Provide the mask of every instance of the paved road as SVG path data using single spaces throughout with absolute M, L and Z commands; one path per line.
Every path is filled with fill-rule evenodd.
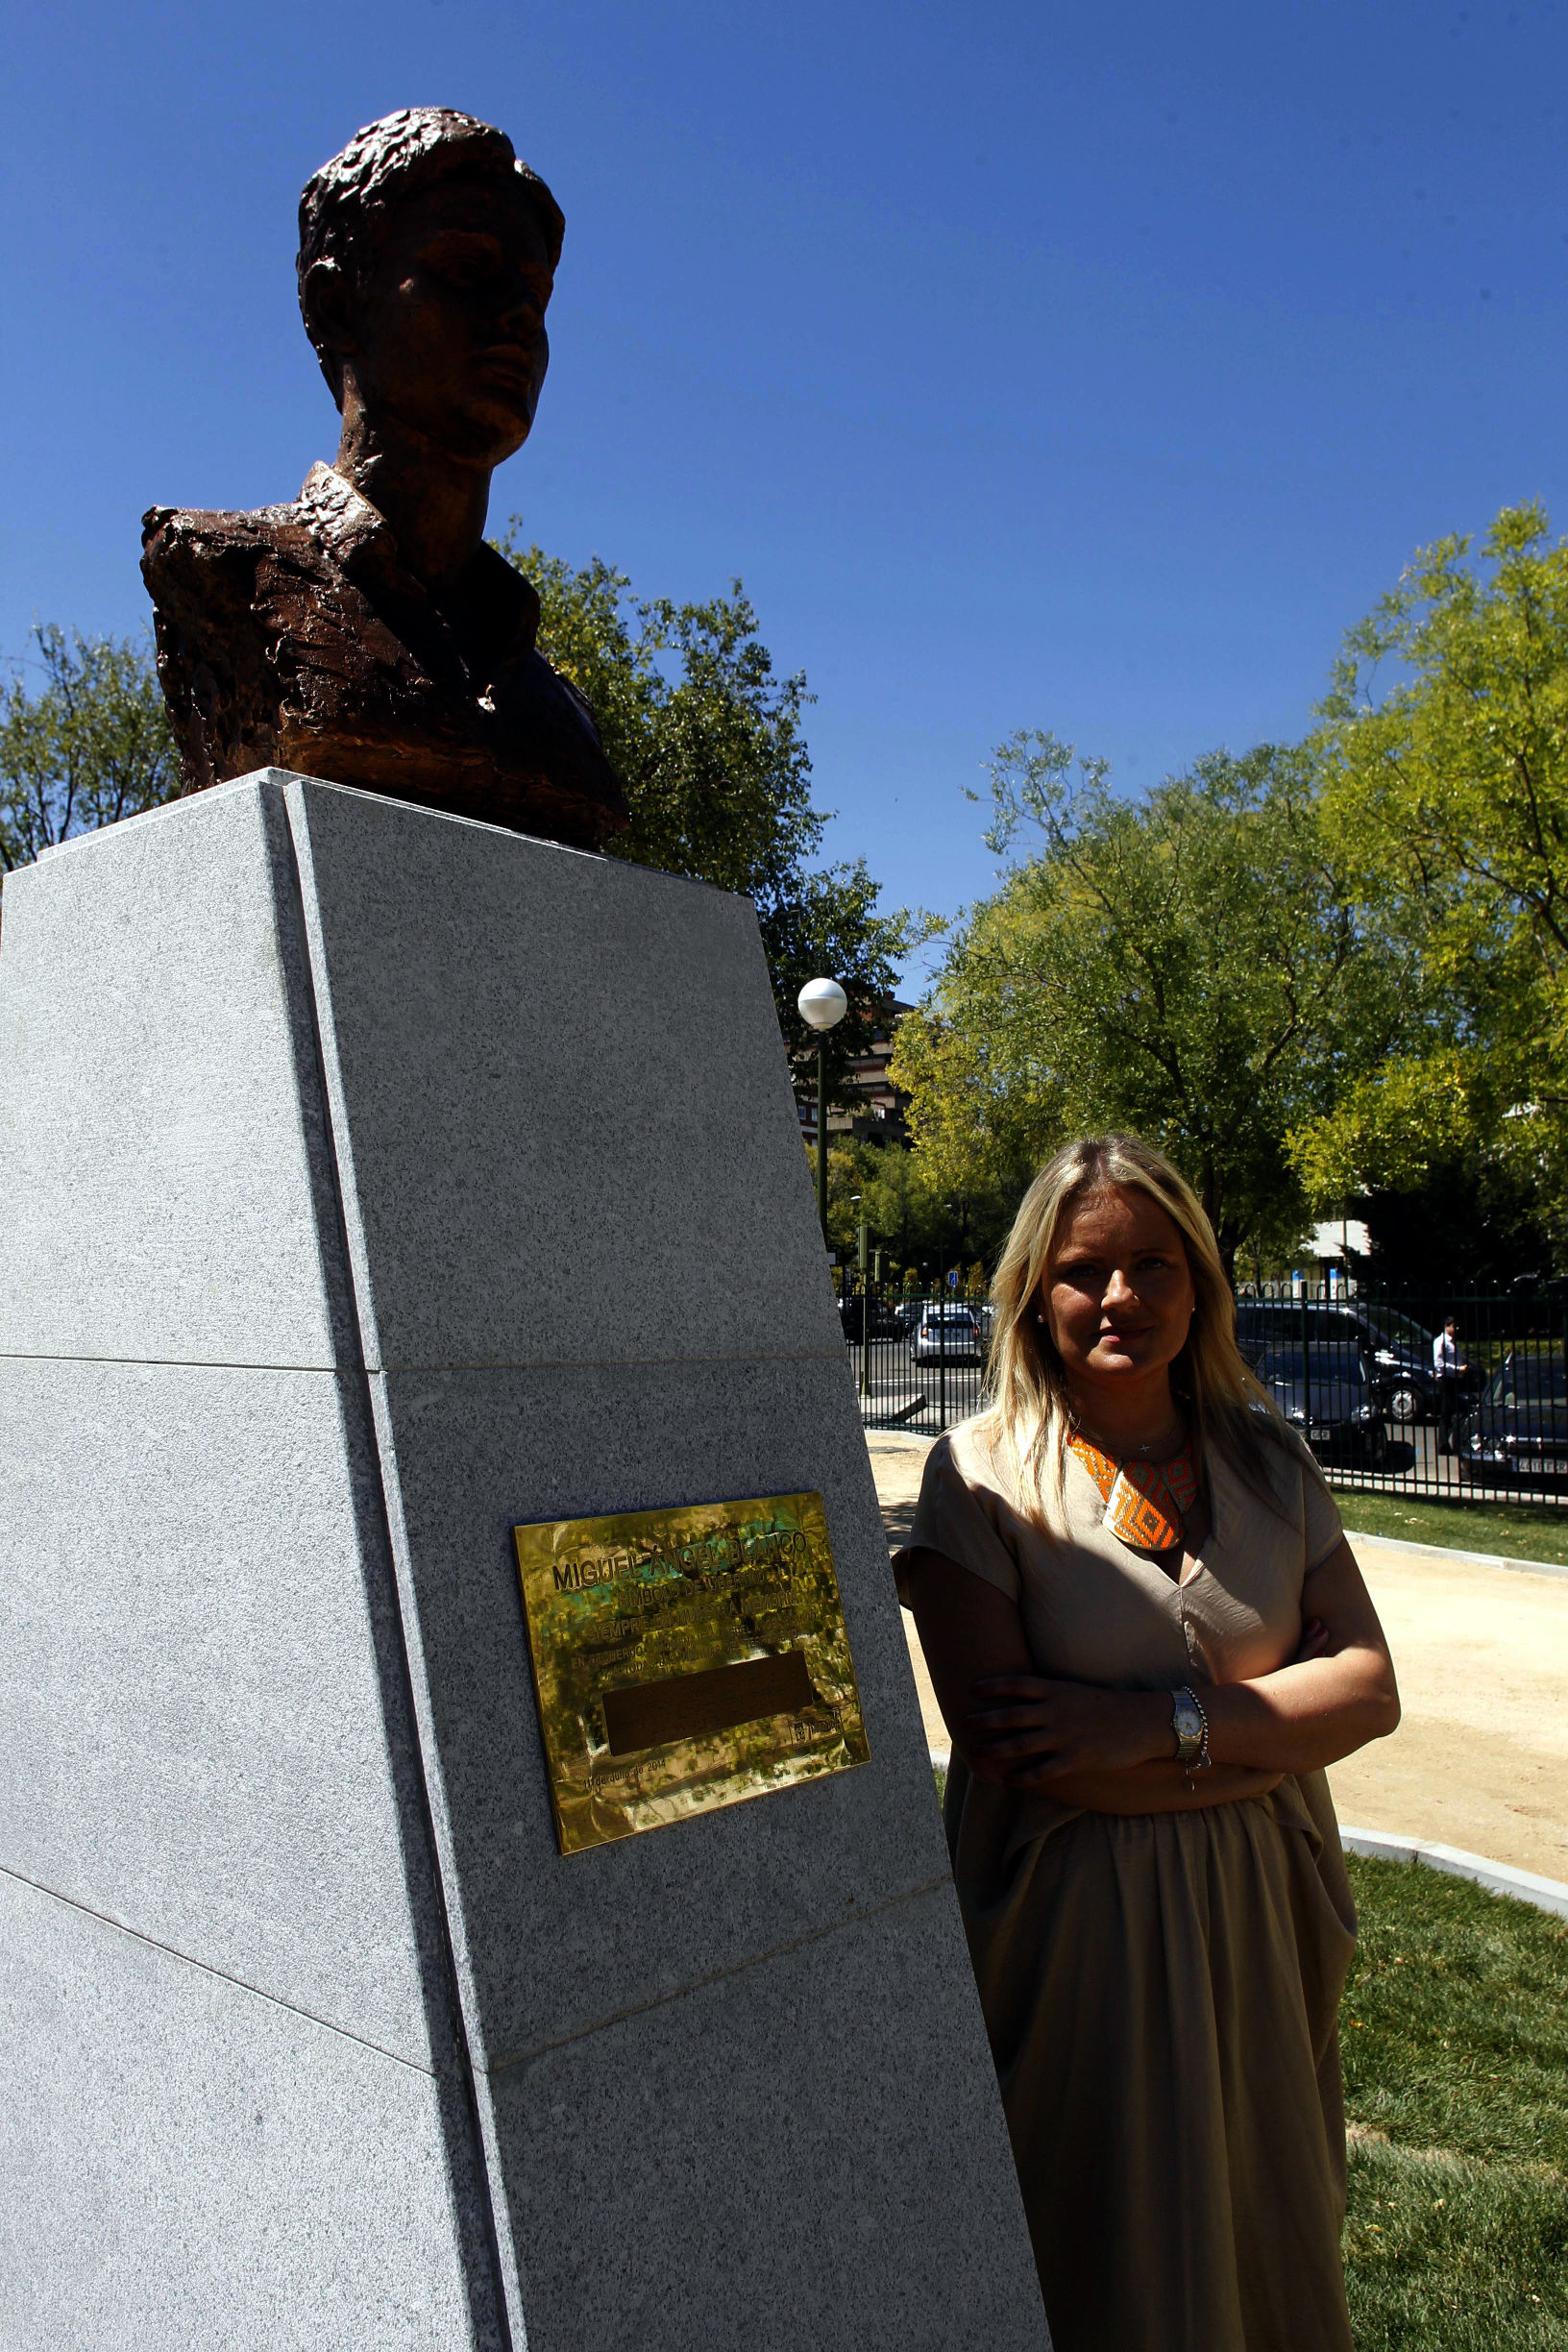
M 1456 1558 L 1413 1554 L 1380 1545 L 1362 1550 L 1360 1560 L 1393 1650 L 1406 1712 L 1399 1732 L 1335 1766 L 1331 1776 L 1340 1817 L 1358 1826 L 1431 1838 L 1568 1882 L 1568 1580 L 1482 1567 Z M 906 1540 L 928 1444 L 873 1431 L 868 1440 L 891 1546 Z M 936 1748 L 948 1743 L 908 1612 L 903 1620 L 929 1737 Z M 1354 1527 L 1354 1497 L 1342 1497 L 1347 1521 Z

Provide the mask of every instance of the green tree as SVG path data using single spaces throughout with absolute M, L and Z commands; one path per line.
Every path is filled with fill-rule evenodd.
M 1371 1237 L 1371 1279 L 1389 1290 L 1416 1294 L 1491 1289 L 1549 1277 L 1555 1261 L 1552 1237 L 1543 1218 L 1538 1173 L 1510 1155 L 1475 1148 L 1447 1158 L 1431 1151 L 1421 1177 L 1399 1188 L 1371 1189 L 1357 1205 Z
M 1293 1140 L 1297 1164 L 1317 1191 L 1410 1188 L 1464 1160 L 1532 1172 L 1562 1249 L 1568 1238 L 1568 546 L 1550 544 L 1547 514 L 1530 503 L 1501 512 L 1474 558 L 1468 538 L 1449 537 L 1416 554 L 1395 589 L 1347 638 L 1313 747 L 1323 780 L 1323 824 L 1368 924 L 1378 927 L 1405 968 L 1408 1020 L 1397 1053 L 1348 1086 L 1330 1112 L 1305 1123 Z
M 829 1143 L 829 1242 L 844 1262 L 856 1257 L 859 1219 L 866 1219 L 870 1247 L 881 1246 L 889 1268 L 926 1265 L 934 1283 L 946 1266 L 962 1263 L 965 1281 L 984 1284 L 984 1261 L 993 1263 L 1033 1168 L 1016 1170 L 1010 1181 L 957 1188 L 943 1180 L 935 1157 L 898 1143 L 882 1144 L 846 1138 Z
M 32 863 L 43 848 L 174 797 L 180 790 L 179 763 L 149 646 L 143 641 L 66 636 L 58 626 L 44 625 L 33 631 L 36 654 L 17 668 L 0 698 L 0 871 Z
M 913 929 L 906 917 L 877 912 L 878 888 L 863 863 L 816 865 L 828 816 L 813 805 L 802 712 L 809 698 L 803 674 L 777 675 L 739 579 L 727 597 L 687 603 L 633 596 L 628 578 L 597 557 L 579 569 L 519 541 L 516 521 L 499 547 L 530 579 L 541 597 L 540 649 L 577 686 L 595 712 L 607 753 L 627 791 L 632 821 L 609 845 L 611 855 L 697 878 L 753 898 L 784 1034 L 792 1054 L 814 1065 L 817 1036 L 802 1024 L 795 1004 L 801 985 L 821 973 L 836 978 L 849 996 L 850 1012 L 826 1040 L 830 1094 L 847 1103 L 847 1063 L 869 1049 Z
M 1083 760 L 1050 735 L 1026 731 L 1003 746 L 992 766 L 992 849 L 1014 860 L 997 894 L 969 911 L 951 942 L 931 997 L 899 1030 L 893 1075 L 912 1093 L 914 1133 L 939 1182 L 996 1182 L 1006 1168 L 1037 1164 L 1072 1133 L 1131 1128 L 1168 1153 L 1197 1188 L 1229 1263 L 1245 1241 L 1293 1240 L 1308 1211 L 1301 1178 L 1285 1153 L 1287 1134 L 1331 1108 L 1347 1070 L 1370 1063 L 1399 1025 L 1394 969 L 1379 943 L 1367 941 L 1318 823 L 1310 765 L 1301 752 L 1265 745 L 1237 759 L 1216 752 L 1136 802 L 1114 795 L 1104 761 Z M 1014 855 L 1020 832 L 1034 843 L 1029 856 Z
M 890 1249 L 901 1264 L 938 1250 L 946 1213 L 944 1204 L 927 1178 L 919 1156 L 898 1145 L 882 1146 L 847 1138 L 829 1141 L 829 1240 L 842 1259 L 857 1249 L 859 1219 L 865 1218 L 870 1242 Z

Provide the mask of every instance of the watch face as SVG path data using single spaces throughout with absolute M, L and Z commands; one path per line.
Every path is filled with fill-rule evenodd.
M 1184 1700 L 1177 1700 L 1173 1707 L 1173 1725 L 1182 1753 L 1195 1752 L 1201 1744 L 1203 1729 L 1202 1719 L 1195 1706 Z

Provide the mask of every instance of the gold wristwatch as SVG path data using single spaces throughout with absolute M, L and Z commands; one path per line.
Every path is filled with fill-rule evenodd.
M 1206 1724 L 1203 1712 L 1192 1691 L 1185 1686 L 1172 1691 L 1173 1707 L 1172 1726 L 1176 1742 L 1177 1761 L 1189 1770 L 1203 1752 L 1206 1745 Z

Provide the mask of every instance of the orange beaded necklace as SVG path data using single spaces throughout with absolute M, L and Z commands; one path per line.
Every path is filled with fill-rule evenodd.
M 1106 1503 L 1105 1523 L 1130 1549 L 1152 1553 L 1165 1551 L 1185 1541 L 1186 1516 L 1198 1495 L 1198 1477 L 1190 1435 L 1175 1454 L 1161 1463 L 1133 1458 L 1119 1464 L 1076 1432 L 1068 1437 L 1068 1447 L 1092 1477 Z

